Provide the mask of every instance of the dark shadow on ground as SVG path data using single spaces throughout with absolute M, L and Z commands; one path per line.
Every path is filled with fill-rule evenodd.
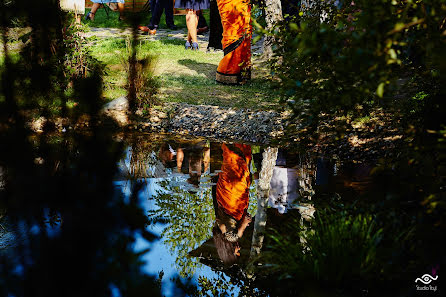
M 169 45 L 184 46 L 185 40 L 177 38 L 163 38 L 159 40 L 163 45 Z
M 216 83 L 214 75 L 215 70 L 212 70 L 212 80 L 204 76 L 199 76 L 171 74 L 164 74 L 161 79 L 164 87 L 163 95 L 170 99 L 167 101 L 176 102 L 183 102 L 191 104 L 203 104 L 216 105 L 228 107 L 243 108 L 262 109 L 269 110 L 274 109 L 278 106 L 279 98 L 264 80 L 255 79 L 246 85 L 238 86 L 229 86 Z
M 217 68 L 215 64 L 197 62 L 191 59 L 183 59 L 178 61 L 179 64 L 187 67 L 192 70 L 196 71 L 199 74 L 203 74 L 209 79 L 215 79 L 215 74 L 216 68 Z

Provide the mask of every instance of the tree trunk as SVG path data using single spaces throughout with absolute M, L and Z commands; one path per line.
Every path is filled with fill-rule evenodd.
M 264 235 L 267 217 L 266 212 L 271 180 L 273 174 L 273 170 L 276 164 L 277 157 L 278 153 L 278 148 L 271 148 L 269 147 L 263 152 L 263 156 L 261 170 L 259 175 L 258 190 L 258 203 L 257 212 L 255 218 L 251 249 L 250 258 L 254 257 L 259 254 L 263 244 Z
M 265 0 L 265 10 L 266 30 L 271 34 L 274 27 L 277 23 L 283 19 L 281 1 L 279 0 Z M 273 54 L 273 45 L 275 41 L 274 35 L 269 34 L 265 36 L 263 47 L 263 54 L 266 59 L 270 59 Z

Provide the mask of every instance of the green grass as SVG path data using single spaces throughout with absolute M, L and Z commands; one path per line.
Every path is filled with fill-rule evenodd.
M 248 84 L 241 86 L 230 86 L 218 84 L 215 80 L 215 72 L 223 54 L 219 53 L 207 53 L 203 51 L 193 52 L 184 50 L 184 39 L 166 39 L 156 40 L 141 40 L 138 46 L 138 55 L 143 56 L 150 54 L 156 56 L 155 75 L 159 78 L 161 85 L 159 99 L 165 102 L 183 102 L 193 104 L 206 104 L 241 108 L 262 109 L 272 109 L 278 106 L 278 96 L 272 89 L 268 80 L 261 75 L 266 71 L 253 68 L 253 80 Z M 94 41 L 91 49 L 94 56 L 107 65 L 104 80 L 104 98 L 109 101 L 126 94 L 124 87 L 127 79 L 127 74 L 122 64 L 122 60 L 126 52 L 126 40 L 117 38 L 108 38 Z
M 109 28 L 125 28 L 129 26 L 126 22 L 120 21 L 118 20 L 119 12 L 109 11 L 109 17 L 101 6 L 96 12 L 94 21 L 87 21 L 83 18 L 81 23 L 87 24 L 92 27 Z M 141 25 L 146 25 L 149 23 L 151 16 L 150 12 L 140 12 L 135 14 L 141 18 Z M 174 18 L 174 23 L 180 28 L 186 28 L 185 15 L 175 15 Z M 161 17 L 160 24 L 160 28 L 167 28 L 165 20 L 165 14 L 163 13 Z M 208 22 L 209 24 L 209 10 L 203 10 L 203 14 Z M 125 12 L 126 15 L 131 15 L 133 12 Z M 91 9 L 86 9 L 87 14 Z
M 207 53 L 203 51 L 193 52 L 184 50 L 184 40 L 180 38 L 162 38 L 158 40 L 149 37 L 141 40 L 138 46 L 138 52 L 139 56 L 152 55 L 156 56 L 155 73 L 161 84 L 158 99 L 164 102 L 183 102 L 191 104 L 206 104 L 241 108 L 262 109 L 273 109 L 278 106 L 279 97 L 271 87 L 270 81 L 265 78 L 265 69 L 253 69 L 253 78 L 251 82 L 242 86 L 229 86 L 216 83 L 215 78 L 215 72 L 220 61 L 223 56 L 223 52 Z M 107 102 L 127 94 L 125 87 L 128 74 L 122 62 L 127 52 L 126 40 L 122 38 L 100 38 L 93 36 L 88 39 L 92 55 L 106 65 L 106 72 L 103 78 L 104 82 L 103 97 Z M 89 26 L 123 28 L 127 27 L 126 23 L 118 21 L 118 12 L 111 12 L 107 19 L 104 9 L 100 8 L 97 12 L 95 22 L 88 22 Z M 175 16 L 175 23 L 180 28 L 185 28 L 185 16 Z M 19 58 L 19 46 L 13 46 L 14 50 L 10 51 L 11 58 L 15 61 Z M 147 23 L 151 17 L 149 12 L 142 23 Z M 0 67 L 5 62 L 0 50 Z M 165 27 L 164 14 L 161 23 L 161 27 Z M 209 15 L 209 11 L 204 11 L 205 17 Z M 68 96 L 73 102 L 77 100 Z

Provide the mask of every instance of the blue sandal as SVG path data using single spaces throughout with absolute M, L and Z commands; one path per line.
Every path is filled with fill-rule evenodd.
M 198 43 L 194 42 L 192 44 L 192 50 L 198 51 L 199 49 L 199 47 Z
M 89 12 L 85 15 L 85 21 L 91 20 L 91 15 L 95 16 L 94 15 L 96 14 Z
M 186 51 L 187 49 L 191 49 L 191 45 L 189 41 L 186 41 L 185 46 Z

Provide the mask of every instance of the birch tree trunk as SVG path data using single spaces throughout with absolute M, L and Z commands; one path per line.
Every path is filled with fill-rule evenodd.
M 283 19 L 281 0 L 265 0 L 265 9 L 266 31 L 271 32 L 274 27 L 277 23 Z M 272 47 L 275 41 L 274 36 L 269 34 L 265 36 L 263 47 L 263 52 L 264 58 L 269 59 L 272 57 L 273 51 Z
M 266 212 L 268 199 L 269 195 L 271 180 L 273 174 L 273 170 L 276 164 L 277 157 L 278 153 L 278 148 L 273 148 L 269 147 L 263 152 L 263 156 L 260 174 L 259 173 L 258 192 L 258 203 L 257 212 L 255 218 L 253 235 L 252 240 L 251 251 L 250 256 L 251 258 L 259 254 L 263 244 L 264 234 L 266 223 L 267 217 Z

